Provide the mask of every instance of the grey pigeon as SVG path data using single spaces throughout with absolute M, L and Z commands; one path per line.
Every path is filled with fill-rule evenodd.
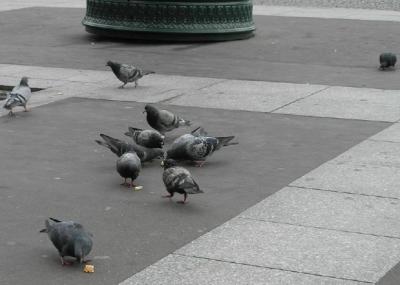
M 235 136 L 220 137 L 216 137 L 208 136 L 202 127 L 196 129 L 190 134 L 186 134 L 179 137 L 173 142 L 169 149 L 166 153 L 166 158 L 177 160 L 191 161 L 196 162 L 198 166 L 202 166 L 207 158 L 215 152 L 225 146 L 234 145 L 239 144 L 236 142 L 230 142 Z
M 131 152 L 135 152 L 138 156 L 142 162 L 146 162 L 150 161 L 154 159 L 160 159 L 164 157 L 164 151 L 160 148 L 147 148 L 143 146 L 139 145 L 135 143 L 127 143 L 121 140 L 108 136 L 104 134 L 99 134 L 104 141 L 95 140 L 98 144 L 104 146 L 109 149 L 120 158 L 124 153 Z
M 125 85 L 130 82 L 135 82 L 135 88 L 137 87 L 139 79 L 146 75 L 156 73 L 153 71 L 143 70 L 134 66 L 126 64 L 121 64 L 116 62 L 110 61 L 108 61 L 106 65 L 107 66 L 111 67 L 112 71 L 118 79 L 122 82 L 123 82 L 123 85 L 118 88 L 124 88 Z
M 141 162 L 139 158 L 135 152 L 128 152 L 119 157 L 116 164 L 116 166 L 117 172 L 125 179 L 124 183 L 121 184 L 130 187 L 134 187 L 136 186 L 132 183 L 138 176 L 140 172 L 141 168 Z M 127 182 L 128 177 L 129 178 L 131 179 L 131 183 L 129 185 Z
M 395 54 L 391 53 L 382 53 L 379 58 L 380 62 L 380 69 L 383 70 L 389 68 L 394 68 L 395 65 L 397 61 L 397 58 Z
M 67 256 L 76 258 L 80 263 L 85 262 L 84 258 L 89 254 L 92 248 L 93 243 L 91 234 L 85 230 L 81 224 L 71 221 L 62 221 L 52 218 L 50 218 L 45 221 L 45 228 L 39 232 L 44 232 L 48 234 L 49 238 L 58 251 L 60 256 L 62 265 L 68 265 L 69 263 L 64 260 L 64 257 Z
M 180 117 L 167 110 L 160 110 L 150 104 L 146 104 L 145 109 L 147 121 L 150 126 L 164 135 L 165 133 L 181 126 L 190 126 L 191 122 Z
M 164 142 L 165 136 L 161 135 L 158 131 L 152 130 L 145 130 L 137 128 L 129 127 L 129 131 L 125 133 L 125 135 L 130 137 L 134 140 L 133 141 L 142 146 L 149 148 L 162 148 L 164 144 Z
M 12 89 L 12 90 L 8 95 L 6 99 L 5 103 L 3 107 L 8 110 L 10 111 L 8 116 L 14 116 L 13 109 L 15 107 L 20 106 L 24 107 L 25 111 L 28 111 L 27 104 L 27 103 L 31 96 L 31 90 L 28 84 L 28 78 L 23 76 L 19 84 Z
M 184 204 L 186 201 L 188 194 L 193 194 L 204 193 L 200 188 L 193 178 L 190 172 L 186 169 L 182 167 L 177 166 L 176 161 L 171 159 L 166 160 L 162 161 L 162 165 L 164 168 L 164 170 L 162 178 L 165 185 L 166 189 L 170 194 L 162 197 L 166 198 L 170 198 L 174 196 L 174 193 L 184 194 L 184 200 L 177 202 Z

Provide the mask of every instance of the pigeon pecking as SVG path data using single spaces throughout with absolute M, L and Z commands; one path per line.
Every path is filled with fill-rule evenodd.
M 171 159 L 163 160 L 161 164 L 164 168 L 164 170 L 162 178 L 165 185 L 166 189 L 169 193 L 169 195 L 162 196 L 165 198 L 172 198 L 175 193 L 184 194 L 184 200 L 177 202 L 184 204 L 186 201 L 188 194 L 193 194 L 204 193 L 200 188 L 193 178 L 190 172 L 186 169 L 182 167 L 177 166 L 176 161 Z
M 85 262 L 84 258 L 89 254 L 92 248 L 93 243 L 92 238 L 92 234 L 86 231 L 81 224 L 71 221 L 62 221 L 52 218 L 50 218 L 45 221 L 45 228 L 40 231 L 48 234 L 49 238 L 58 251 L 60 256 L 62 265 L 69 265 L 70 263 L 64 260 L 64 257 L 67 256 L 76 258 L 80 263 Z
M 139 158 L 135 152 L 128 152 L 119 157 L 116 164 L 116 166 L 117 172 L 125 179 L 124 183 L 120 184 L 130 187 L 136 187 L 133 183 L 133 182 L 138 176 L 140 172 L 141 168 L 141 162 Z M 131 184 L 127 183 L 128 178 L 132 179 L 131 180 Z
M 181 126 L 190 126 L 191 122 L 183 119 L 169 111 L 165 110 L 160 110 L 150 104 L 146 104 L 145 107 L 146 118 L 149 125 L 153 128 L 158 131 L 163 135 L 167 132 L 177 128 Z
M 148 148 L 162 148 L 164 144 L 164 142 L 165 136 L 161 135 L 158 131 L 152 130 L 145 130 L 137 128 L 129 127 L 129 131 L 125 133 L 125 135 L 131 137 L 135 143 Z
M 127 143 L 121 140 L 108 136 L 104 134 L 99 134 L 104 141 L 95 140 L 98 144 L 103 146 L 111 150 L 115 154 L 120 158 L 124 153 L 131 152 L 135 152 L 138 156 L 142 162 L 146 162 L 150 161 L 154 159 L 160 159 L 164 157 L 164 151 L 160 148 L 147 148 L 143 146 L 139 145 L 135 143 Z
M 116 62 L 110 61 L 108 61 L 106 65 L 107 66 L 111 67 L 112 71 L 118 79 L 122 82 L 123 82 L 123 85 L 118 88 L 124 88 L 125 85 L 130 82 L 135 82 L 135 89 L 138 85 L 138 80 L 144 76 L 150 74 L 154 74 L 155 72 L 153 71 L 143 70 L 127 64 L 121 64 Z
M 212 137 L 207 135 L 203 128 L 199 127 L 190 134 L 186 134 L 179 137 L 173 142 L 170 148 L 166 153 L 166 158 L 177 160 L 192 161 L 198 164 L 196 166 L 202 166 L 207 158 L 215 152 L 225 146 L 234 145 L 239 144 L 236 142 L 230 142 L 235 136 L 219 137 Z
M 8 95 L 6 99 L 5 103 L 3 107 L 8 110 L 9 110 L 9 116 L 14 116 L 13 109 L 15 107 L 20 106 L 24 107 L 25 111 L 28 111 L 27 104 L 27 103 L 31 96 L 31 90 L 28 84 L 28 78 L 23 76 L 19 84 L 20 85 L 15 86 L 12 90 Z
M 379 58 L 380 62 L 380 69 L 383 70 L 387 69 L 388 68 L 394 68 L 395 65 L 397 61 L 397 58 L 395 54 L 391 53 L 382 53 Z

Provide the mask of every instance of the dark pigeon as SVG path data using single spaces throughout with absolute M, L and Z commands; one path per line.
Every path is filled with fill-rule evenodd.
M 141 163 L 140 159 L 135 152 L 128 152 L 119 157 L 117 161 L 116 166 L 117 172 L 126 180 L 121 184 L 130 187 L 134 187 L 136 186 L 132 183 L 138 176 L 140 172 L 141 168 Z M 131 179 L 131 183 L 129 185 L 127 182 L 128 177 L 129 178 Z
M 14 116 L 13 109 L 15 107 L 20 106 L 24 107 L 25 111 L 28 111 L 27 104 L 27 103 L 31 96 L 31 90 L 28 84 L 28 78 L 23 76 L 19 84 L 20 85 L 15 86 L 12 90 L 8 95 L 6 99 L 5 103 L 3 107 L 8 110 L 9 110 L 9 116 Z
M 395 54 L 391 53 L 382 53 L 379 58 L 380 62 L 380 69 L 383 70 L 390 68 L 394 68 L 397 61 L 397 58 Z
M 196 129 L 190 134 L 186 134 L 179 137 L 173 142 L 170 148 L 166 153 L 166 158 L 177 160 L 190 161 L 196 162 L 198 166 L 202 166 L 207 158 L 215 152 L 225 146 L 234 145 L 239 143 L 230 141 L 234 139 L 234 136 L 222 137 L 216 137 L 208 136 L 202 127 Z
M 125 85 L 130 82 L 135 82 L 135 89 L 138 85 L 138 80 L 144 76 L 150 74 L 154 74 L 155 72 L 153 71 L 143 70 L 134 66 L 126 64 L 121 64 L 116 62 L 108 61 L 106 65 L 107 66 L 111 67 L 112 71 L 121 82 L 123 82 L 123 85 L 118 88 L 124 88 Z
M 71 221 L 62 221 L 52 218 L 50 218 L 45 221 L 45 228 L 39 232 L 44 232 L 48 234 L 49 238 L 58 251 L 60 256 L 62 265 L 67 265 L 70 264 L 63 259 L 67 256 L 76 258 L 79 263 L 86 262 L 84 259 L 90 252 L 92 248 L 93 243 L 91 234 L 85 230 L 81 224 Z
M 127 143 L 121 140 L 108 136 L 104 134 L 99 134 L 104 141 L 95 140 L 98 144 L 104 146 L 109 149 L 115 154 L 119 157 L 128 152 L 135 152 L 138 156 L 142 162 L 146 162 L 150 161 L 154 159 L 160 159 L 164 157 L 164 151 L 160 148 L 147 148 L 142 146 L 135 143 Z
M 150 126 L 161 133 L 163 136 L 167 132 L 177 128 L 181 126 L 190 126 L 191 122 L 183 119 L 169 111 L 165 110 L 160 110 L 150 104 L 146 104 L 145 109 L 147 121 Z
M 135 143 L 148 148 L 162 148 L 164 144 L 164 142 L 165 136 L 161 135 L 158 131 L 152 130 L 146 130 L 130 127 L 129 126 L 129 131 L 125 133 L 125 135 L 131 137 Z
M 172 198 L 175 193 L 184 194 L 184 200 L 177 202 L 184 204 L 186 201 L 188 194 L 193 194 L 204 193 L 200 188 L 193 178 L 190 172 L 186 169 L 182 167 L 177 166 L 176 161 L 171 159 L 166 160 L 162 161 L 162 165 L 164 168 L 163 177 L 163 181 L 165 185 L 166 189 L 170 194 L 162 197 L 167 198 Z

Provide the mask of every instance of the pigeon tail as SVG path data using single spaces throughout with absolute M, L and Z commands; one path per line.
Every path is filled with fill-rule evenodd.
M 143 75 L 155 74 L 155 72 L 150 70 L 144 70 L 142 71 Z
M 224 146 L 235 145 L 240 144 L 237 142 L 232 142 L 230 141 L 236 137 L 232 136 L 228 136 L 226 137 L 216 137 L 217 140 L 218 138 L 218 142 L 217 149 L 218 149 Z
M 203 127 L 199 127 L 195 129 L 191 132 L 192 135 L 197 136 L 207 136 L 208 134 L 204 129 Z

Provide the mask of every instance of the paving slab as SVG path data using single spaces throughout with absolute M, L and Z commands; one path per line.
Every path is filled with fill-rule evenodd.
M 293 271 L 365 282 L 375 282 L 400 260 L 400 239 L 389 238 L 304 227 L 237 218 L 230 221 L 190 243 L 176 252 L 183 255 L 213 259 L 224 261 Z
M 233 217 L 299 177 L 387 126 L 387 123 L 302 117 L 297 116 L 173 106 L 167 108 L 192 120 L 197 125 L 203 125 L 211 134 L 226 135 L 235 134 L 240 144 L 224 149 L 214 155 L 202 169 L 187 166 L 207 193 L 190 197 L 186 207 L 160 198 L 164 191 L 159 162 L 155 162 L 144 167 L 137 183 L 144 186 L 144 190 L 139 192 L 128 191 L 120 186 L 121 179 L 115 171 L 115 156 L 106 149 L 99 147 L 94 141 L 101 132 L 123 139 L 128 126 L 147 127 L 142 112 L 144 103 L 72 98 L 36 108 L 28 113 L 18 113 L 16 118 L 0 117 L 0 158 L 4 163 L 0 164 L 0 204 L 5 214 L 0 217 L 0 252 L 4 258 L 0 262 L 0 284 L 30 284 L 34 282 L 45 285 L 57 282 L 64 284 L 116 284 Z M 57 254 L 45 235 L 37 233 L 42 228 L 44 219 L 49 216 L 80 221 L 95 235 L 94 248 L 91 255 L 97 272 L 91 276 L 81 273 L 79 267 L 65 268 L 60 266 Z M 167 145 L 177 136 L 190 130 L 182 129 L 168 135 Z
M 330 229 L 376 235 L 400 238 L 400 202 L 388 199 L 344 193 L 332 192 L 301 188 L 293 187 L 287 187 L 277 192 L 261 202 L 242 213 L 239 217 L 275 222 Z
M 343 8 L 323 8 L 307 7 L 281 6 L 253 5 L 253 14 L 256 15 L 270 16 L 291 17 L 321 18 L 328 19 L 341 19 L 356 20 L 379 21 L 389 21 L 400 22 L 400 12 L 388 10 L 365 9 Z M 257 0 L 252 3 L 259 3 Z
M 269 82 L 234 80 L 236 81 L 229 80 L 198 90 L 186 92 L 180 96 L 173 98 L 166 103 L 175 105 L 230 109 L 254 111 L 269 112 L 290 103 L 325 89 L 327 86 L 298 84 L 278 83 Z
M 313 116 L 321 116 L 352 119 L 377 120 L 394 122 L 400 120 L 400 109 L 396 107 L 400 104 L 400 97 L 397 91 L 366 89 L 361 88 L 339 87 L 331 87 L 306 98 L 284 107 L 274 112 L 280 113 Z
M 248 40 L 213 43 L 169 43 L 122 41 L 95 37 L 85 32 L 81 22 L 85 13 L 85 9 L 49 8 L 28 8 L 17 10 L 1 12 L 2 33 L 7 40 L 0 43 L 0 53 L 1 63 L 32 65 L 64 68 L 106 70 L 105 62 L 110 59 L 117 61 L 131 63 L 146 69 L 151 69 L 162 74 L 167 74 L 234 79 L 303 83 L 344 86 L 367 87 L 387 89 L 400 89 L 397 72 L 379 72 L 378 67 L 378 55 L 384 51 L 396 51 L 400 43 L 398 23 L 381 21 L 354 21 L 350 20 L 263 16 L 255 16 L 257 29 L 256 36 Z
M 395 198 L 396 199 L 400 198 L 400 193 L 399 188 L 400 184 L 399 175 L 400 167 L 399 144 L 391 142 L 381 141 L 367 140 L 345 152 L 334 159 L 326 163 L 290 184 L 291 186 L 295 186 L 342 192 L 353 193 L 383 197 Z
M 371 140 L 384 141 L 396 142 L 400 142 L 400 124 L 398 123 L 396 123 L 382 131 L 375 135 L 370 138 Z
M 137 274 L 121 283 L 119 285 L 145 285 L 147 284 L 168 285 L 172 284 L 191 285 L 216 284 L 214 285 L 231 284 L 243 285 L 248 284 L 261 285 L 265 284 L 272 285 L 294 284 L 303 285 L 315 284 L 326 285 L 356 285 L 369 284 L 371 283 L 358 282 L 324 277 L 259 267 L 245 265 L 206 259 L 196 258 L 174 254 L 166 257 Z

